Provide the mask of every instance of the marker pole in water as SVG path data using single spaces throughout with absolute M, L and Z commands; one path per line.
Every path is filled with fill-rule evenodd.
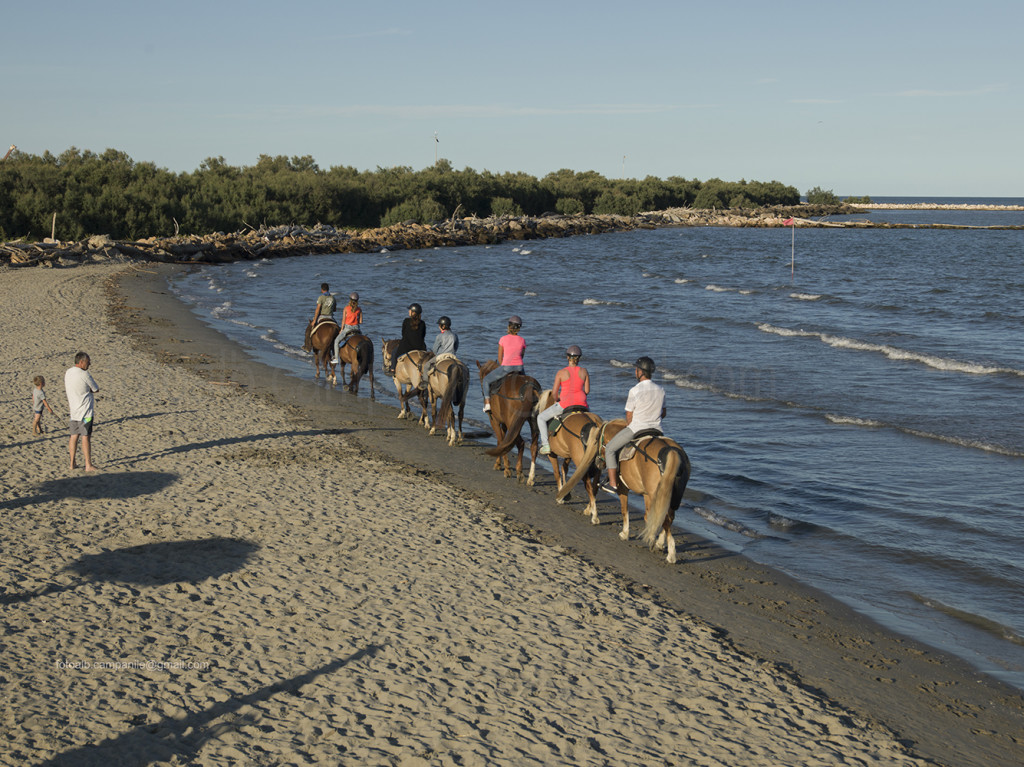
M 786 226 L 792 227 L 791 236 L 791 285 L 793 284 L 795 276 L 795 220 L 791 217 L 783 222 L 785 227 Z

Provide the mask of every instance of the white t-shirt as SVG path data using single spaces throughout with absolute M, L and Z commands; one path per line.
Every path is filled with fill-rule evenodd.
M 631 388 L 628 394 L 625 410 L 633 414 L 629 427 L 634 433 L 647 429 L 661 429 L 661 413 L 664 407 L 665 393 L 664 388 L 648 379 L 639 382 Z
M 94 413 L 94 403 L 93 392 L 98 392 L 98 387 L 89 372 L 77 366 L 73 366 L 66 371 L 65 378 L 65 386 L 69 407 L 69 419 L 80 422 L 92 417 Z

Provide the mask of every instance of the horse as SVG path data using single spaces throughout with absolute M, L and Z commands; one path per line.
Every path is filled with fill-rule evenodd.
M 371 340 L 363 334 L 353 333 L 346 338 L 339 348 L 338 362 L 343 386 L 345 385 L 345 364 L 351 365 L 351 379 L 347 387 L 348 392 L 357 394 L 359 382 L 364 375 L 368 375 L 370 384 L 370 399 L 375 400 L 373 384 L 373 363 L 374 351 Z M 335 366 L 331 365 L 330 378 L 334 384 L 337 380 L 333 372 Z
M 533 378 L 520 373 L 512 373 L 500 379 L 491 393 L 490 420 L 498 445 L 484 452 L 497 458 L 493 469 L 498 470 L 504 462 L 504 475 L 511 478 L 511 469 L 508 454 L 514 446 L 518 448 L 518 459 L 516 465 L 516 475 L 519 482 L 523 482 L 523 453 L 525 444 L 520 433 L 524 424 L 529 422 L 531 433 L 531 467 L 525 483 L 530 486 L 534 485 L 536 464 L 539 447 L 536 420 L 536 407 L 541 389 L 540 384 Z M 488 360 L 483 364 L 476 362 L 481 380 L 499 365 L 496 360 Z
M 430 428 L 430 435 L 434 435 L 438 429 L 446 429 L 446 436 L 449 447 L 463 442 L 463 419 L 469 384 L 469 368 L 454 356 L 442 356 L 435 361 L 427 379 L 427 394 L 430 401 L 432 426 Z M 456 428 L 455 406 L 458 406 L 458 427 Z
M 400 402 L 399 419 L 411 418 L 413 414 L 408 404 L 408 400 L 415 396 L 419 398 L 421 409 L 419 423 L 427 425 L 427 411 L 426 394 L 418 388 L 422 378 L 421 366 L 423 361 L 431 356 L 430 352 L 423 350 L 413 350 L 394 361 L 394 354 L 400 339 L 382 339 L 382 366 L 386 373 L 393 367 L 394 371 L 392 377 Z
M 599 472 L 593 462 L 600 445 L 600 434 L 601 418 L 588 410 L 576 409 L 559 415 L 559 426 L 549 436 L 550 458 L 557 484 L 556 503 L 564 504 L 572 488 L 582 478 L 590 501 L 582 513 L 591 515 L 592 524 L 599 524 L 597 512 L 597 493 L 599 485 Z M 538 414 L 555 402 L 551 389 L 541 393 L 536 410 Z M 570 481 L 567 477 L 570 461 L 576 465 L 577 469 Z
M 322 365 L 326 375 L 330 365 L 330 359 L 332 354 L 334 341 L 341 329 L 334 320 L 320 320 L 314 329 L 312 320 L 310 320 L 306 329 L 303 350 L 313 353 L 315 368 L 316 366 L 315 378 L 319 378 Z M 329 375 L 333 379 L 333 371 Z
M 691 467 L 687 454 L 677 442 L 660 434 L 645 436 L 641 433 L 640 437 L 632 441 L 620 452 L 618 486 L 616 491 L 620 501 L 623 524 L 619 537 L 623 540 L 629 540 L 629 518 L 627 500 L 629 491 L 643 495 L 645 506 L 645 525 L 642 538 L 645 544 L 652 549 L 667 549 L 666 562 L 676 564 L 676 547 L 671 526 L 689 480 Z M 627 424 L 624 419 L 616 419 L 603 424 L 600 440 L 602 447 Z M 636 449 L 630 456 L 631 448 Z

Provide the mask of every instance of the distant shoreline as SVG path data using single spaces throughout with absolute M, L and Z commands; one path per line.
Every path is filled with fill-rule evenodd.
M 854 207 L 866 209 L 911 210 L 956 210 L 997 211 L 1024 211 L 1024 206 L 1018 205 L 967 204 L 945 204 L 925 202 L 917 203 L 854 203 Z

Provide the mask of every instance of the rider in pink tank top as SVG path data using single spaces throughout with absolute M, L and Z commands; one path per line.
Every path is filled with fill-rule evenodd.
M 576 406 L 588 407 L 587 395 L 584 389 L 585 379 L 581 374 L 579 366 L 573 365 L 563 369 L 567 377 L 561 382 L 558 403 L 564 410 Z

